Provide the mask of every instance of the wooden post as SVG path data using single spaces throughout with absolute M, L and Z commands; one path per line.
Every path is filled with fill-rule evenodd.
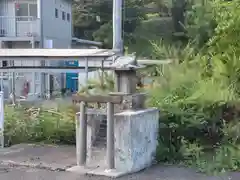
M 80 114 L 78 114 L 80 113 L 76 114 L 75 120 L 76 130 L 76 151 L 77 165 L 81 165 L 79 164 L 80 160 L 80 129 L 79 131 L 80 127 Z
M 4 148 L 4 94 L 2 90 L 0 92 L 0 138 L 1 148 Z
M 115 149 L 114 144 L 114 104 L 110 102 L 108 102 L 107 105 L 107 168 L 110 169 L 114 169 L 115 167 L 115 157 L 114 153 Z
M 33 90 L 33 95 L 35 99 L 36 91 L 36 79 L 37 73 L 33 72 L 32 74 L 33 84 L 32 82 Z M 34 37 L 33 37 L 31 42 L 32 48 L 33 49 L 35 49 L 35 44 Z M 36 66 L 35 62 L 37 61 L 35 60 L 33 60 L 33 66 Z
M 85 102 L 81 102 L 80 105 L 80 113 L 79 126 L 81 126 L 77 128 L 79 128 L 79 136 L 76 137 L 79 137 L 79 142 L 77 142 L 77 161 L 78 159 L 77 165 L 84 165 L 86 164 L 87 148 L 87 121 L 86 110 L 86 106 Z
M 1 74 L 1 78 L 0 83 L 1 91 L 4 92 L 3 85 L 3 79 L 4 73 L 2 73 L 4 72 L 0 73 Z M 4 42 L 0 41 L 0 49 L 3 48 L 3 43 Z M 3 61 L 1 61 L 2 63 L 1 62 L 0 67 L 3 67 Z
M 87 85 L 88 81 L 88 73 L 89 69 L 88 66 L 89 68 L 88 58 L 85 58 L 85 64 L 86 62 L 85 67 L 85 85 Z

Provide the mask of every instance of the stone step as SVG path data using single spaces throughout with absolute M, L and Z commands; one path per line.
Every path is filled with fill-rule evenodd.
M 107 134 L 104 132 L 100 133 L 97 134 L 99 135 L 95 138 L 99 138 L 97 137 L 101 138 L 99 139 L 106 138 Z
M 107 129 L 107 122 L 106 120 L 102 120 L 100 126 L 100 128 L 95 141 L 93 145 L 95 147 L 106 147 L 106 143 Z
M 106 141 L 95 141 L 94 146 L 95 148 L 102 147 L 106 147 Z
M 108 121 L 104 120 L 102 121 L 101 122 L 100 127 L 97 138 L 100 137 L 106 137 L 107 131 L 107 122 Z
M 107 127 L 107 123 L 104 122 L 100 124 L 100 128 L 106 128 Z
M 107 137 L 106 136 L 102 137 L 98 136 L 95 141 L 97 143 L 105 143 L 107 139 Z

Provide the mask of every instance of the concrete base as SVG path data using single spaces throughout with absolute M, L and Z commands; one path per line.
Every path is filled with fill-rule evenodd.
M 73 166 L 73 167 L 66 169 L 66 171 L 76 173 L 80 175 L 85 175 L 90 171 L 93 169 L 83 166 Z
M 109 169 L 97 168 L 97 169 L 87 172 L 88 176 L 89 175 L 104 176 L 112 178 L 116 178 L 129 174 L 129 172 L 120 171 L 115 169 Z
M 118 171 L 131 173 L 136 172 L 151 166 L 155 158 L 156 150 L 158 144 L 159 110 L 154 108 L 148 108 L 150 109 L 135 110 L 135 111 L 131 110 L 120 112 L 122 113 L 115 114 L 115 118 L 116 117 L 114 130 L 115 136 L 115 167 Z
M 116 178 L 129 174 L 129 172 L 119 171 L 115 169 L 110 169 L 110 170 L 99 167 L 100 168 L 95 168 L 95 169 L 90 167 L 84 166 L 75 166 L 73 167 L 72 167 L 66 170 L 66 171 L 74 173 L 81 175 L 89 175 L 100 176 L 104 176 L 114 178 Z

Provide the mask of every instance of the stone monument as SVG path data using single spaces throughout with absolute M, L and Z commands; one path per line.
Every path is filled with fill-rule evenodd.
M 87 143 L 91 137 L 86 137 L 86 139 L 79 138 L 84 148 L 79 152 L 81 155 L 79 167 L 70 168 L 70 171 L 80 172 L 84 172 L 87 174 L 101 175 L 113 177 L 118 177 L 130 173 L 136 172 L 150 166 L 154 160 L 158 143 L 159 112 L 157 108 L 145 108 L 145 94 L 136 91 L 137 79 L 136 71 L 142 67 L 138 65 L 135 56 L 124 56 L 117 59 L 112 65 L 111 69 L 115 72 L 116 82 L 116 88 L 117 92 L 113 92 L 106 96 L 78 97 L 80 102 L 90 102 L 94 101 L 103 103 L 107 103 L 107 108 L 106 112 L 107 118 L 107 140 L 106 163 L 101 166 L 94 169 L 87 169 L 86 159 Z M 85 108 L 81 104 L 80 126 L 86 126 L 86 121 L 82 121 L 85 117 L 86 112 Z M 82 127 L 80 135 L 83 136 L 87 136 L 86 128 Z M 98 131 L 95 125 L 92 131 Z
M 150 166 L 155 158 L 156 149 L 158 144 L 159 111 L 155 108 L 145 108 L 145 94 L 143 93 L 136 92 L 137 80 L 137 76 L 136 71 L 144 67 L 137 64 L 136 56 L 131 56 L 125 57 L 123 56 L 116 61 L 113 65 L 113 69 L 116 75 L 117 83 L 117 89 L 118 93 L 122 93 L 123 97 L 123 101 L 125 100 L 128 105 L 120 112 L 115 114 L 114 137 L 115 135 L 115 167 L 116 171 L 119 171 L 119 174 L 131 173 L 139 171 L 145 168 Z

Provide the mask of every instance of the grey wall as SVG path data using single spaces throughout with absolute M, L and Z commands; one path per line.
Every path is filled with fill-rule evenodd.
M 11 17 L 15 16 L 14 1 L 12 0 L 0 0 L 1 3 L 0 8 L 0 12 L 1 16 L 7 16 Z M 1 27 L 2 25 L 1 29 L 8 29 L 8 31 L 11 31 L 7 33 L 14 34 L 16 33 L 14 31 L 15 27 L 15 21 L 11 19 L 10 18 L 8 22 L 6 19 L 1 19 Z
M 3 16 L 15 16 L 15 13 L 14 0 L 0 0 L 0 14 Z
M 53 40 L 53 47 L 56 48 L 68 48 L 71 46 L 72 32 L 72 23 L 71 18 L 69 23 L 67 20 L 67 13 L 70 13 L 70 17 L 73 16 L 72 15 L 71 10 L 71 1 L 69 0 L 42 0 L 43 2 L 43 32 L 44 38 Z M 65 13 L 66 19 L 62 21 L 62 14 L 63 10 Z M 58 18 L 55 17 L 55 8 L 59 9 L 58 10 Z
M 0 16 L 3 16 L 4 7 L 3 0 L 0 0 Z
M 72 37 L 72 7 L 71 0 L 42 0 L 43 10 L 43 33 L 44 39 L 52 40 L 53 42 L 53 48 L 69 48 L 71 47 Z M 59 89 L 59 88 L 64 86 L 64 75 L 62 74 L 55 74 L 53 82 L 52 81 L 55 90 Z M 58 10 L 58 18 L 55 17 L 55 8 L 59 9 Z M 67 21 L 67 13 L 70 13 L 70 21 Z M 65 20 L 62 19 L 62 12 L 65 12 Z M 50 64 L 53 65 L 63 63 L 60 61 L 57 62 L 53 63 Z M 39 3 L 40 0 L 38 0 Z

